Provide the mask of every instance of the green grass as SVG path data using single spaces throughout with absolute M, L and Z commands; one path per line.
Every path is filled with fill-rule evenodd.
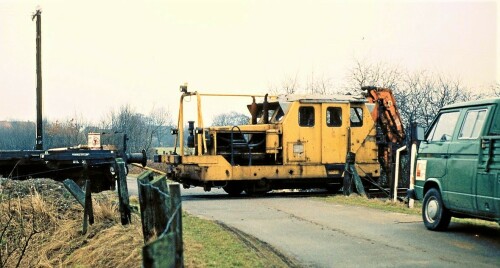
M 219 225 L 214 222 L 196 217 L 183 212 L 183 236 L 185 248 L 185 265 L 188 267 L 256 267 L 281 266 L 283 265 L 269 263 L 268 259 L 262 257 L 249 247 L 234 234 L 229 232 Z
M 388 199 L 372 198 L 370 199 L 357 195 L 346 196 L 342 195 L 333 195 L 335 196 L 321 197 L 317 199 L 319 199 L 328 202 L 347 205 L 368 207 L 381 210 L 401 213 L 417 215 L 420 215 L 421 211 L 421 206 L 420 202 L 415 202 L 414 208 L 408 208 L 408 205 L 398 202 L 393 203 L 392 201 Z

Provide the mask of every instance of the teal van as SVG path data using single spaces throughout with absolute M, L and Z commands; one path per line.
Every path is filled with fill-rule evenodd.
M 450 105 L 442 108 L 425 135 L 425 139 L 420 144 L 415 169 L 415 188 L 412 194 L 417 200 L 422 200 L 422 215 L 425 226 L 431 230 L 443 230 L 447 228 L 452 217 L 471 217 L 500 222 L 500 98 L 493 98 Z

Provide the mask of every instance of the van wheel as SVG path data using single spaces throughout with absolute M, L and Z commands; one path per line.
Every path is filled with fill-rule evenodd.
M 441 196 L 440 192 L 435 188 L 431 188 L 425 195 L 423 202 L 422 213 L 423 220 L 425 225 L 427 229 L 435 231 L 443 230 L 447 228 L 449 224 L 451 219 L 451 215 L 449 211 L 444 207 Z
M 236 196 L 240 195 L 243 191 L 243 186 L 241 183 L 229 182 L 228 182 L 226 186 L 223 187 L 223 189 L 228 195 L 232 196 Z

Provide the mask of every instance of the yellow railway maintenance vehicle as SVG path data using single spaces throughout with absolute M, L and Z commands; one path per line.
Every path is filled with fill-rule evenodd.
M 208 192 L 213 187 L 222 187 L 229 195 L 238 195 L 244 191 L 250 195 L 264 193 L 274 189 L 293 189 L 324 188 L 337 192 L 342 186 L 348 151 L 355 154 L 355 165 L 358 175 L 378 187 L 387 186 L 388 180 L 384 178 L 384 174 L 389 173 L 392 160 L 393 144 L 401 142 L 404 138 L 404 132 L 391 90 L 372 87 L 363 88 L 367 93 L 358 96 L 348 95 L 281 95 L 277 96 L 228 94 L 204 94 L 196 92 L 188 92 L 186 86 L 181 86 L 182 95 L 180 101 L 178 129 L 172 129 L 172 134 L 177 135 L 174 151 L 168 154 L 156 155 L 154 161 L 166 163 L 168 167 L 168 177 L 173 180 L 182 183 L 184 187 L 201 186 Z M 201 98 L 210 97 L 243 97 L 250 98 L 248 108 L 251 120 L 245 125 L 204 127 L 201 106 Z M 196 97 L 198 108 L 197 126 L 191 120 L 185 135 L 183 105 L 185 97 Z

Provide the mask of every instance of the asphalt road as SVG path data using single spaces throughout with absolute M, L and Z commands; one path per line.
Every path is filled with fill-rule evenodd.
M 433 232 L 426 230 L 419 216 L 388 212 L 362 207 L 357 207 L 327 203 L 314 198 L 318 194 L 288 193 L 269 194 L 259 198 L 230 198 L 221 189 L 206 193 L 200 188 L 182 189 L 183 201 L 183 209 L 192 214 L 219 221 L 229 226 L 240 230 L 265 242 L 286 255 L 296 259 L 305 267 L 331 267 L 335 266 L 348 267 L 398 267 L 402 266 L 419 267 L 500 267 L 500 227 L 496 227 L 453 223 L 447 232 Z M 135 188 L 132 182 L 129 187 L 132 195 Z

